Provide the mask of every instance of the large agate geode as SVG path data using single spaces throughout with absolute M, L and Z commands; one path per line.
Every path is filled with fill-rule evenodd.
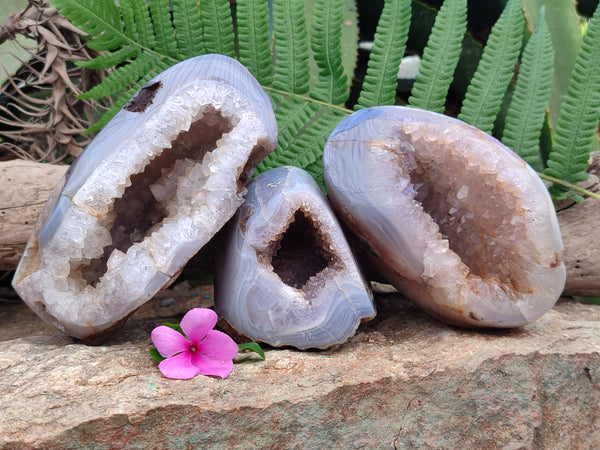
M 518 326 L 539 318 L 553 305 L 562 292 L 565 279 L 565 269 L 561 259 L 562 243 L 554 208 L 546 188 L 535 172 L 514 153 L 494 138 L 458 120 L 430 112 L 411 108 L 390 106 L 363 109 L 342 121 L 329 138 L 323 156 L 326 186 L 331 200 L 338 215 L 356 235 L 371 264 L 400 291 L 434 316 L 449 323 L 467 326 L 503 327 Z
M 340 226 L 327 201 L 310 175 L 297 167 L 280 167 L 261 174 L 249 184 L 247 198 L 226 229 L 215 275 L 215 310 L 236 330 L 249 338 L 276 346 L 292 346 L 300 348 L 324 348 L 344 342 L 353 335 L 361 322 L 376 316 L 370 288 L 360 272 Z
M 109 333 L 132 312 L 173 280 L 185 264 L 231 217 L 243 201 L 246 182 L 256 164 L 276 146 L 277 127 L 269 98 L 249 72 L 235 60 L 221 55 L 204 55 L 187 60 L 168 69 L 146 84 L 104 128 L 72 166 L 52 194 L 38 222 L 14 277 L 13 285 L 24 301 L 40 316 L 66 333 L 79 338 L 97 339 Z

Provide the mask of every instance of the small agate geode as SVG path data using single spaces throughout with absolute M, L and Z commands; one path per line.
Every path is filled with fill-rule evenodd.
M 55 188 L 32 234 L 16 272 L 13 284 L 20 296 L 36 313 L 61 330 L 75 337 L 97 340 L 113 331 L 127 316 L 175 278 L 189 259 L 229 220 L 243 201 L 245 185 L 255 166 L 277 145 L 277 127 L 269 98 L 249 72 L 237 61 L 221 55 L 204 55 L 184 61 L 164 71 L 145 85 L 104 128 L 70 168 L 59 186 Z
M 494 138 L 456 119 L 419 109 L 395 106 L 362 109 L 340 122 L 329 138 L 323 154 L 325 180 L 329 195 L 338 217 L 353 231 L 369 261 L 384 278 L 428 313 L 444 321 L 462 326 L 511 327 L 519 326 L 539 318 L 555 303 L 563 289 L 566 273 L 561 257 L 562 243 L 554 208 L 546 188 L 535 172 L 514 153 Z
M 261 174 L 249 184 L 246 199 L 226 229 L 215 276 L 215 310 L 238 332 L 252 339 L 276 346 L 293 346 L 299 348 L 324 348 L 345 342 L 354 333 L 361 322 L 376 316 L 371 290 L 360 272 L 339 224 L 321 191 L 308 173 L 296 167 L 280 167 Z

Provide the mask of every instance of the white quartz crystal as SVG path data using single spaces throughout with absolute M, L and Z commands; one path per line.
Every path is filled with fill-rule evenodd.
M 389 106 L 364 109 L 343 120 L 333 132 L 324 151 L 325 180 L 330 197 L 338 215 L 359 236 L 374 267 L 403 293 L 432 315 L 451 323 L 468 326 L 505 327 L 518 326 L 537 319 L 551 307 L 561 294 L 565 279 L 565 269 L 561 259 L 562 243 L 555 211 L 546 188 L 535 172 L 513 152 L 492 137 L 460 121 L 438 114 L 413 108 Z
M 13 280 L 14 287 L 26 303 L 46 320 L 72 336 L 93 340 L 107 334 L 137 308 L 174 279 L 186 263 L 228 220 L 243 201 L 244 185 L 256 163 L 276 147 L 277 128 L 270 100 L 258 83 L 243 66 L 233 59 L 219 55 L 204 55 L 187 60 L 170 68 L 153 79 L 110 121 L 73 165 L 54 192 L 31 237 Z

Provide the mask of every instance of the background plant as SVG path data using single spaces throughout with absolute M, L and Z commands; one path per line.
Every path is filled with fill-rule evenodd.
M 315 0 L 308 2 L 297 0 L 239 0 L 233 5 L 226 0 L 121 0 L 118 5 L 114 0 L 54 0 L 55 6 L 74 24 L 89 35 L 87 46 L 102 55 L 77 64 L 88 69 L 110 70 L 110 75 L 101 83 L 79 97 L 83 99 L 114 98 L 114 105 L 90 130 L 97 131 L 117 112 L 136 90 L 156 74 L 179 61 L 195 55 L 214 52 L 236 57 L 250 69 L 272 98 L 280 130 L 278 149 L 259 166 L 260 171 L 287 163 L 307 169 L 322 184 L 321 154 L 325 141 L 336 124 L 354 108 L 404 102 L 398 94 L 398 65 L 404 53 L 411 25 L 423 15 L 429 14 L 434 23 L 423 51 L 423 60 L 408 99 L 410 105 L 441 112 L 448 111 L 450 86 L 465 78 L 466 93 L 458 117 L 500 138 L 522 156 L 544 176 L 560 182 L 550 189 L 555 197 L 566 197 L 570 184 L 584 179 L 590 150 L 597 147 L 595 134 L 600 114 L 600 74 L 597 70 L 600 54 L 600 14 L 596 14 L 585 26 L 587 32 L 568 50 L 576 59 L 571 65 L 562 63 L 564 58 L 554 58 L 556 41 L 562 49 L 561 28 L 555 25 L 571 2 L 548 2 L 547 11 L 535 0 L 508 0 L 500 17 L 491 32 L 472 79 L 461 71 L 461 60 L 473 47 L 466 36 L 467 0 L 445 0 L 437 13 L 416 2 L 388 0 L 384 2 L 364 79 L 353 78 L 348 56 L 356 52 L 356 34 L 348 38 L 347 13 L 353 2 L 342 0 Z M 569 82 L 552 86 L 559 75 L 565 79 Z M 358 91 L 355 100 L 349 100 L 350 91 Z M 519 74 L 514 81 L 515 67 Z

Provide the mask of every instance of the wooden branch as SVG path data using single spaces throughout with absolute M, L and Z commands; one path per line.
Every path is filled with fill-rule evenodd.
M 38 217 L 52 190 L 69 167 L 65 165 L 44 164 L 22 160 L 0 161 L 0 270 L 14 270 L 17 265 Z
M 20 160 L 0 162 L 0 270 L 14 270 L 18 262 L 38 216 L 52 189 L 58 183 L 68 166 L 44 164 Z M 600 222 L 600 200 L 588 199 L 581 203 L 561 202 L 556 205 L 564 243 L 564 261 L 567 268 L 567 280 L 564 295 L 600 296 L 600 241 L 595 232 Z M 592 175 L 584 187 L 595 192 L 600 192 L 600 187 L 597 176 Z

